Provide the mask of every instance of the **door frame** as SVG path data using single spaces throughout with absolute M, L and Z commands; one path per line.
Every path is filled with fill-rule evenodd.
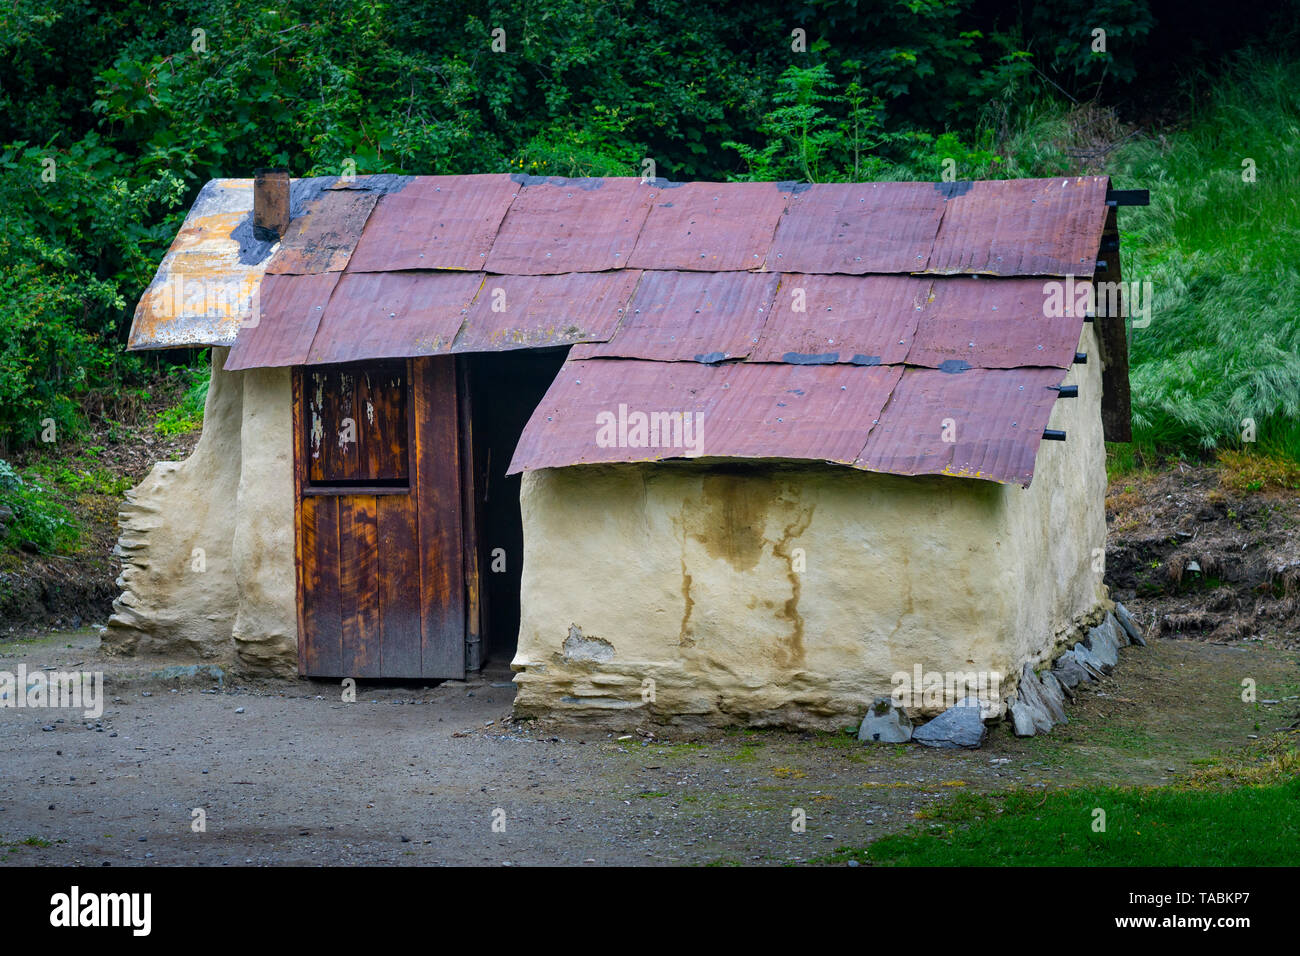
M 418 680 L 463 679 L 466 672 L 483 667 L 484 610 L 481 599 L 481 554 L 478 544 L 480 513 L 476 497 L 476 469 L 469 402 L 468 366 L 453 355 L 407 359 L 406 365 L 409 495 L 415 510 L 418 581 L 412 582 L 420 596 L 421 673 L 382 675 L 389 678 Z M 308 438 L 305 419 L 305 379 L 312 366 L 296 366 L 291 369 L 292 463 L 294 506 L 294 550 L 298 675 L 325 679 L 354 675 L 308 674 L 303 500 L 308 481 Z M 369 494 L 373 490 L 357 488 L 349 493 Z M 453 402 L 437 400 L 449 394 L 456 396 Z M 447 429 L 445 417 L 450 414 L 454 420 Z M 458 552 L 448 561 L 446 555 L 452 550 Z

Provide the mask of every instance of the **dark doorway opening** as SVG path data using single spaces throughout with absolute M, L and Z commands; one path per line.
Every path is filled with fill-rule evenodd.
M 474 453 L 474 487 L 483 630 L 482 662 L 506 666 L 515 653 L 520 621 L 520 588 L 523 553 L 523 537 L 520 504 L 521 475 L 505 475 L 524 427 L 566 359 L 568 348 L 550 348 L 461 355 L 469 391 L 470 423 Z

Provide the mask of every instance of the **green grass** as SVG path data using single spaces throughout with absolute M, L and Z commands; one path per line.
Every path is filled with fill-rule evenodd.
M 177 370 L 188 380 L 186 390 L 178 404 L 166 409 L 159 414 L 154 425 L 155 431 L 161 435 L 168 436 L 190 432 L 201 428 L 210 380 L 209 368 L 204 361 L 194 366 Z
M 919 821 L 901 833 L 885 837 L 864 848 L 840 848 L 823 861 L 834 863 L 855 860 L 902 866 L 1046 865 L 1085 866 L 1292 866 L 1300 833 L 1300 732 L 1291 731 L 1268 736 L 1238 751 L 1195 760 L 1196 770 L 1180 785 L 1167 787 L 1087 787 L 1055 790 L 1021 789 L 1000 796 L 960 792 L 916 814 Z M 1104 811 L 1104 829 L 1097 829 L 1098 811 Z
M 1294 866 L 1294 847 L 1300 844 L 1300 778 L 1285 783 L 1214 792 L 1165 788 L 1085 788 L 1046 792 L 1021 791 L 997 798 L 962 793 L 929 812 L 925 821 L 906 833 L 883 838 L 865 849 L 841 849 L 829 858 L 829 863 L 854 859 L 904 866 L 1051 865 L 1080 866 Z M 1105 832 L 1093 830 L 1098 808 L 1105 813 Z
M 34 545 L 38 551 L 45 553 L 66 553 L 75 549 L 81 539 L 81 525 L 72 512 L 59 500 L 59 496 L 44 483 L 31 476 L 18 475 L 6 462 L 0 460 L 0 502 L 10 513 L 3 523 L 5 531 L 0 538 L 0 546 L 16 551 L 27 544 Z
M 1150 188 L 1151 207 L 1119 210 L 1124 280 L 1151 280 L 1155 297 L 1150 326 L 1131 330 L 1134 439 L 1145 444 L 1187 451 L 1243 446 L 1243 418 L 1255 420 L 1257 450 L 1300 460 L 1300 326 L 1295 305 L 1300 296 L 1300 63 L 1243 58 L 1195 105 L 1186 128 L 1163 137 L 1139 139 L 1118 150 L 1109 169 L 1119 186 Z M 1254 160 L 1256 181 L 1243 182 L 1243 160 Z

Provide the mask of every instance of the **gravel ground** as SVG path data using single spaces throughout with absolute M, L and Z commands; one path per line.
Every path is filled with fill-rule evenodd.
M 1071 723 L 1044 737 L 1019 741 L 1001 726 L 981 751 L 933 751 L 913 746 L 865 747 L 845 735 L 740 730 L 683 738 L 567 731 L 508 719 L 513 690 L 506 671 L 434 687 L 362 686 L 357 703 L 342 703 L 338 685 L 294 680 L 220 684 L 207 674 L 168 679 L 152 673 L 171 662 L 100 659 L 96 636 L 82 631 L 0 646 L 0 670 L 49 667 L 105 671 L 105 711 L 97 722 L 70 711 L 0 709 L 0 864 L 121 865 L 618 864 L 756 864 L 815 862 L 839 846 L 859 846 L 913 822 L 914 811 L 961 788 L 984 790 L 1092 783 L 1168 783 L 1209 753 L 1246 744 L 1249 735 L 1293 720 L 1296 701 L 1247 706 L 1238 699 L 1241 677 L 1255 677 L 1266 699 L 1300 693 L 1295 653 L 1255 642 L 1228 646 L 1169 640 L 1123 651 L 1122 667 L 1071 705 Z M 806 833 L 791 831 L 793 809 L 807 813 Z M 196 807 L 206 813 L 206 833 L 191 829 Z

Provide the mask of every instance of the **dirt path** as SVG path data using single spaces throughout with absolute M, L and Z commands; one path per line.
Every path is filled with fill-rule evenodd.
M 79 712 L 0 709 L 0 861 L 9 864 L 150 865 L 567 864 L 779 863 L 816 860 L 840 846 L 861 845 L 911 822 L 913 811 L 962 787 L 982 790 L 1092 783 L 1166 783 L 1216 753 L 1296 720 L 1300 678 L 1295 652 L 1256 642 L 1229 646 L 1170 640 L 1124 650 L 1116 674 L 1081 694 L 1070 710 L 1071 723 L 1046 737 L 1018 740 L 1001 727 L 980 752 L 930 751 L 915 747 L 866 747 L 843 735 L 738 731 L 688 739 L 575 735 L 505 720 L 513 693 L 506 673 L 435 687 L 362 687 L 358 703 L 342 704 L 337 684 L 271 680 L 223 687 L 207 675 L 168 679 L 149 675 L 168 662 L 100 660 L 95 637 L 82 633 L 0 646 L 0 668 L 104 669 L 106 705 L 101 722 L 83 721 Z M 1277 705 L 1242 704 L 1239 683 L 1247 676 Z M 791 832 L 791 810 L 807 812 L 807 833 Z M 207 832 L 191 832 L 192 809 L 206 810 Z M 504 833 L 492 828 L 497 809 L 504 811 Z

